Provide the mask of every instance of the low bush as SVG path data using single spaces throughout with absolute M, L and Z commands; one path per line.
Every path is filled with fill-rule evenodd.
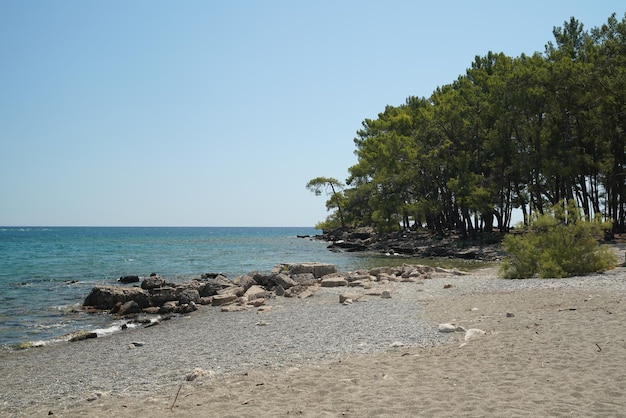
M 536 276 L 544 278 L 559 278 L 585 274 L 614 268 L 617 262 L 616 256 L 607 245 L 599 245 L 599 240 L 610 225 L 597 219 L 588 220 L 572 201 L 565 205 L 561 203 L 555 206 L 548 212 L 535 218 L 528 229 L 522 235 L 509 235 L 505 237 L 503 244 L 506 255 L 500 267 L 500 273 L 502 277 L 510 279 L 528 278 Z

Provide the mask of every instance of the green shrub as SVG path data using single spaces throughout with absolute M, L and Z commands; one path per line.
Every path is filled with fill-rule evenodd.
M 511 279 L 526 278 L 537 276 L 544 278 L 560 278 L 586 274 L 598 271 L 614 268 L 618 259 L 608 246 L 599 245 L 599 239 L 610 225 L 597 219 L 588 221 L 574 202 L 570 201 L 567 205 L 559 204 L 553 207 L 551 211 L 534 219 L 530 227 L 523 235 L 507 235 L 503 242 L 504 249 L 507 254 L 500 267 L 500 273 L 502 277 Z

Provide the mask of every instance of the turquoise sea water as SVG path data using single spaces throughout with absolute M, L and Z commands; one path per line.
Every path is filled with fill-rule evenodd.
M 369 263 L 365 254 L 335 253 L 328 251 L 326 243 L 296 237 L 300 235 L 314 235 L 320 232 L 312 228 L 233 228 L 209 227 L 205 228 L 81 227 L 60 227 L 36 228 L 0 227 L 0 346 L 7 348 L 26 342 L 47 342 L 72 331 L 83 330 L 110 329 L 115 323 L 107 314 L 87 314 L 79 311 L 80 305 L 95 284 L 115 284 L 120 276 L 129 275 L 147 276 L 154 272 L 171 281 L 184 281 L 204 273 L 223 273 L 230 279 L 253 270 L 268 271 L 275 265 L 282 262 L 318 261 L 334 263 L 341 270 L 355 269 Z

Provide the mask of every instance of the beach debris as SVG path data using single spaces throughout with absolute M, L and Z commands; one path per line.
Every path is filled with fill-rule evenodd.
M 170 411 L 173 411 L 173 409 L 178 398 L 183 384 L 181 383 L 179 387 L 173 402 L 171 406 L 170 407 Z
M 199 378 L 206 377 L 211 377 L 215 376 L 215 372 L 211 370 L 207 371 L 202 369 L 203 368 L 194 368 L 185 378 L 186 381 L 193 381 Z
M 452 288 L 454 286 L 451 284 L 444 284 L 443 288 L 446 289 Z
M 88 339 L 97 338 L 97 333 L 89 331 L 86 331 L 82 330 L 84 331 L 79 331 L 71 333 L 65 335 L 70 338 L 69 339 L 70 342 L 75 342 L 84 340 Z
M 515 316 L 514 313 L 510 312 L 507 312 L 506 315 L 507 318 L 511 318 Z
M 139 341 L 134 341 L 129 344 L 129 349 L 133 349 L 137 347 L 141 347 L 145 345 L 145 342 Z
M 462 275 L 467 275 L 471 274 L 469 272 L 461 271 L 455 268 L 453 269 L 447 269 L 439 267 L 435 267 L 435 272 L 438 273 L 450 274 L 459 276 Z
M 487 334 L 486 331 L 480 329 L 472 328 L 467 330 L 466 330 L 464 339 L 465 341 L 469 341 L 476 338 L 481 337 Z
M 391 343 L 389 347 L 392 348 L 397 348 L 404 347 L 405 345 L 404 343 L 399 341 L 394 341 L 396 342 Z

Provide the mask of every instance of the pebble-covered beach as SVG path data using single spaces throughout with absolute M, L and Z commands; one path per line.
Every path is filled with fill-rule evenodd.
M 306 299 L 277 297 L 268 301 L 263 311 L 251 309 L 241 312 L 222 312 L 216 307 L 204 306 L 190 315 L 179 316 L 152 327 L 123 331 L 106 337 L 70 343 L 63 343 L 0 354 L 0 416 L 28 416 L 48 413 L 60 416 L 78 406 L 87 408 L 103 399 L 138 400 L 164 394 L 174 395 L 190 378 L 194 370 L 207 379 L 215 381 L 260 370 L 284 370 L 350 358 L 355 355 L 374 355 L 404 348 L 437 346 L 456 341 L 457 335 L 440 333 L 437 326 L 442 319 L 426 312 L 429 304 L 457 298 L 470 298 L 474 295 L 498 293 L 523 295 L 534 289 L 561 289 L 565 291 L 588 292 L 599 290 L 616 295 L 626 295 L 626 268 L 620 267 L 605 273 L 565 279 L 538 279 L 511 281 L 496 278 L 496 268 L 477 270 L 467 275 L 435 274 L 422 284 L 396 282 L 383 284 L 393 297 L 368 296 L 348 305 L 339 304 L 339 295 L 347 290 L 342 288 L 322 288 Z

